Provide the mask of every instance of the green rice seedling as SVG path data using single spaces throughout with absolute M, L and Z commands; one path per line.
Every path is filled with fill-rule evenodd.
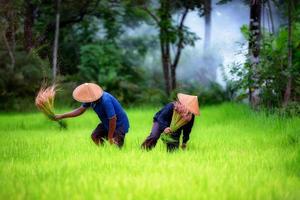
M 191 115 L 185 115 L 187 114 L 183 112 L 179 109 L 182 109 L 182 106 L 176 106 L 175 104 L 174 108 L 171 123 L 170 125 L 171 133 L 166 133 L 164 132 L 161 137 L 162 141 L 165 143 L 175 142 L 175 141 L 172 137 L 172 133 L 176 131 L 181 127 L 188 123 L 191 119 Z M 182 113 L 184 114 L 181 114 Z

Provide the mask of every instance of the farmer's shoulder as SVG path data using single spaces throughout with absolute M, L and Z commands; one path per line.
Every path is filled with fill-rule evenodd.
M 164 109 L 173 109 L 174 107 L 174 102 L 171 102 L 167 104 L 164 106 Z
M 112 102 L 114 98 L 110 93 L 106 92 L 104 92 L 101 98 L 101 100 L 104 104 Z
M 163 105 L 165 106 L 161 108 L 161 110 L 156 114 L 159 114 L 163 112 L 167 112 L 171 110 L 173 110 L 174 105 L 173 105 L 172 101 L 171 103 L 169 103 L 165 105 Z

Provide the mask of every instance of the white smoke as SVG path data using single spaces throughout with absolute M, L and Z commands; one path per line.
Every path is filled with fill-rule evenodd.
M 181 61 L 179 64 L 177 73 L 179 79 L 186 79 L 189 77 L 201 83 L 207 83 L 209 80 L 216 81 L 224 86 L 224 83 L 220 67 L 229 65 L 234 62 L 243 62 L 245 57 L 237 54 L 240 49 L 239 43 L 243 43 L 246 42 L 240 31 L 240 27 L 244 24 L 248 24 L 249 20 L 249 7 L 239 0 L 239 2 L 229 3 L 222 5 L 217 5 L 214 1 L 212 6 L 211 27 L 211 41 L 209 49 L 204 49 L 204 30 L 205 32 L 204 17 L 200 18 L 197 12 L 190 12 L 186 20 L 185 25 L 189 27 L 191 31 L 196 33 L 202 40 L 197 41 L 195 47 L 189 47 L 184 50 Z
M 189 12 L 185 21 L 185 25 L 193 32 L 197 34 L 201 39 L 196 42 L 194 47 L 187 47 L 182 50 L 182 55 L 177 70 L 177 76 L 178 80 L 189 80 L 198 82 L 202 85 L 206 85 L 211 81 L 215 81 L 224 86 L 223 77 L 221 71 L 221 66 L 224 66 L 226 71 L 226 66 L 230 65 L 235 62 L 242 63 L 245 61 L 245 56 L 240 53 L 242 52 L 247 52 L 247 45 L 242 50 L 241 43 L 248 44 L 243 36 L 240 29 L 242 25 L 249 24 L 249 16 L 250 14 L 249 5 L 244 4 L 244 2 L 240 0 L 234 0 L 226 4 L 221 5 L 217 5 L 218 0 L 213 0 L 212 6 L 211 27 L 211 37 L 210 48 L 204 50 L 204 32 L 205 30 L 204 17 L 200 17 L 197 11 Z M 157 49 L 150 51 L 146 57 L 144 65 L 147 70 L 161 70 L 160 49 L 158 45 Z M 140 27 L 133 30 L 126 31 L 126 35 L 140 35 L 158 35 L 158 30 L 153 26 L 142 24 Z M 275 26 L 278 30 L 279 22 L 279 16 L 275 12 L 274 17 Z M 173 16 L 173 19 L 177 20 L 177 16 Z M 273 12 L 276 11 L 273 5 Z

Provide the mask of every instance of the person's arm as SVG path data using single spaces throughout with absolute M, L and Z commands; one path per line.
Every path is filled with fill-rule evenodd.
M 55 120 L 60 120 L 64 118 L 67 118 L 76 117 L 84 113 L 87 108 L 82 106 L 70 112 L 62 114 L 56 114 L 55 116 Z
M 174 107 L 173 103 L 170 103 L 168 104 L 162 109 L 160 114 L 159 115 L 157 119 L 157 121 L 159 124 L 162 130 L 167 133 L 171 133 L 171 130 L 169 126 L 172 119 L 173 111 Z
M 189 136 L 191 132 L 194 122 L 194 116 L 193 116 L 190 122 L 188 122 L 185 126 L 184 124 L 183 131 L 183 136 L 182 147 L 181 145 L 182 149 L 185 149 L 187 145 L 188 139 L 189 141 Z
M 117 119 L 116 115 L 114 116 L 113 117 L 109 119 L 109 128 L 108 135 L 108 139 L 111 145 L 112 144 L 114 143 L 113 139 L 113 135 L 115 131 L 116 127 L 116 123 Z
M 109 117 L 109 122 L 108 139 L 110 144 L 114 144 L 113 137 L 114 131 L 115 133 L 117 118 L 116 113 L 113 105 L 111 101 L 109 100 L 107 100 L 103 102 L 104 104 L 105 111 L 107 115 L 108 119 Z

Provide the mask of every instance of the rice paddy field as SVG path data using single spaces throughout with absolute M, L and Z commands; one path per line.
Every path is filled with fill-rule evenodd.
M 110 145 L 99 147 L 93 144 L 89 136 L 99 122 L 97 117 L 91 110 L 79 117 L 66 120 L 68 124 L 68 130 L 60 130 L 56 123 L 49 121 L 40 113 L 0 113 L 0 199 L 134 199 L 173 199 L 300 199 L 300 118 L 294 118 L 284 119 L 276 116 L 253 112 L 246 105 L 232 104 L 225 104 L 201 109 L 201 116 L 196 119 L 190 138 L 187 150 L 168 153 L 161 140 L 153 151 L 146 152 L 140 149 L 140 145 L 149 133 L 152 125 L 152 117 L 159 108 L 136 108 L 126 109 L 129 117 L 131 127 L 126 139 L 124 148 L 120 150 Z

